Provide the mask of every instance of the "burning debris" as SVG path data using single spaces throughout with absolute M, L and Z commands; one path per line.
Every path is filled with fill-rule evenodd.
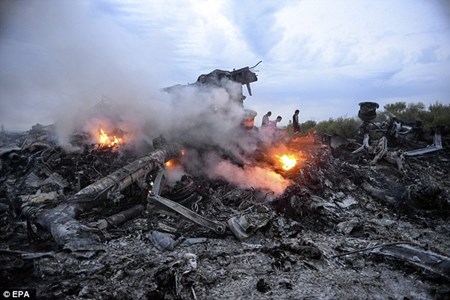
M 102 147 L 113 147 L 118 146 L 124 142 L 122 138 L 118 138 L 116 135 L 112 135 L 110 136 L 104 132 L 105 131 L 101 128 L 100 127 L 99 134 L 98 142 L 101 148 Z
M 282 165 L 282 168 L 287 171 L 291 169 L 296 166 L 297 162 L 297 158 L 293 155 L 288 154 L 284 154 L 282 155 L 278 155 L 276 156 L 279 160 Z
M 0 204 L 3 246 L 0 255 L 3 267 L 1 274 L 5 286 L 36 288 L 39 298 L 112 298 L 195 299 L 275 298 L 284 299 L 303 297 L 326 298 L 438 298 L 447 295 L 450 275 L 449 230 L 449 181 L 450 154 L 438 135 L 433 146 L 440 149 L 420 158 L 390 146 L 392 135 L 376 137 L 381 127 L 372 123 L 377 104 L 362 104 L 359 115 L 364 122 L 361 143 L 346 140 L 321 142 L 316 136 L 280 135 L 268 143 L 253 126 L 254 113 L 244 110 L 241 87 L 257 80 L 251 67 L 229 72 L 218 70 L 199 77 L 194 86 L 208 91 L 240 86 L 227 92 L 227 105 L 212 108 L 188 130 L 167 130 L 167 136 L 154 138 L 153 143 L 135 146 L 137 133 L 122 125 L 120 117 L 95 113 L 70 138 L 72 152 L 60 146 L 53 126 L 34 126 L 29 132 L 20 134 L 2 133 L 0 157 Z M 198 139 L 202 135 L 211 136 L 204 128 L 218 129 L 209 122 L 209 116 L 226 119 L 236 113 L 239 118 L 232 119 L 230 130 L 225 133 L 226 143 L 212 138 L 210 143 Z M 179 94 L 193 85 L 168 88 L 166 92 Z

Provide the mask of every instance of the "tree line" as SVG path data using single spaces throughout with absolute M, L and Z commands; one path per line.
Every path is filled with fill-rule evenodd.
M 446 130 L 450 130 L 450 104 L 444 104 L 437 102 L 426 107 L 422 102 L 414 103 L 396 102 L 384 106 L 382 111 L 377 111 L 377 118 L 372 122 L 382 122 L 387 121 L 393 117 L 402 122 L 408 124 L 420 121 L 424 130 L 430 130 L 437 126 L 443 126 Z M 351 138 L 357 135 L 360 126 L 362 122 L 358 117 L 340 117 L 335 119 L 331 118 L 325 121 L 316 122 L 311 119 L 301 124 L 302 131 L 305 132 L 315 131 L 320 134 L 326 134 L 330 135 L 337 134 L 347 138 Z M 290 130 L 292 125 L 288 125 L 288 130 Z

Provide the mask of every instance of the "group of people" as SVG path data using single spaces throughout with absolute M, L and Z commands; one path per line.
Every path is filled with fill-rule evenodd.
M 274 141 L 278 139 L 281 133 L 277 130 L 277 124 L 282 120 L 282 116 L 277 116 L 275 120 L 270 120 L 272 113 L 271 111 L 268 111 L 263 117 L 260 131 L 262 140 L 269 143 Z M 299 111 L 300 110 L 296 109 L 292 119 L 293 128 L 295 133 L 300 132 L 299 115 Z
M 282 119 L 282 117 L 281 116 L 277 116 L 277 118 L 273 121 L 270 120 L 270 117 L 272 114 L 271 110 L 264 115 L 262 119 L 262 123 L 261 128 L 268 127 L 277 128 L 277 123 L 281 121 Z
M 276 129 L 277 127 L 277 123 L 281 121 L 282 120 L 282 116 L 277 116 L 276 120 L 271 121 L 270 118 L 273 112 L 269 111 L 263 116 L 262 120 L 261 129 L 265 128 L 269 128 Z M 299 109 L 295 110 L 294 114 L 292 118 L 292 124 L 294 133 L 300 132 L 299 115 Z

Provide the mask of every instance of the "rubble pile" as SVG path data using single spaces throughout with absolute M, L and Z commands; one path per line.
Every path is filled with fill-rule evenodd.
M 24 134 L 4 134 L 1 138 L 0 162 L 1 282 L 5 287 L 35 288 L 39 299 L 132 299 L 351 299 L 446 299 L 450 293 L 450 226 L 448 221 L 450 214 L 450 154 L 448 148 L 419 157 L 408 157 L 399 169 L 396 164 L 382 159 L 373 164 L 373 153 L 363 152 L 353 153 L 358 146 L 347 144 L 334 147 L 322 144 L 311 136 L 294 138 L 284 142 L 290 150 L 303 151 L 304 161 L 290 170 L 276 170 L 292 184 L 280 195 L 253 188 L 239 188 L 223 180 L 186 174 L 172 186 L 164 185 L 163 171 L 149 168 L 147 177 L 133 178 L 132 172 L 124 177 L 126 185 L 114 175 L 144 158 L 122 145 L 118 148 L 86 144 L 76 152 L 65 151 L 54 142 L 51 128 L 37 128 Z M 38 215 L 67 212 L 69 206 L 74 211 L 66 228 L 69 233 L 76 226 L 75 239 L 62 242 L 36 220 Z M 106 178 L 114 183 L 95 194 L 82 192 L 98 185 Z M 79 243 L 80 232 L 94 238 L 98 247 L 88 247 Z M 152 154 L 159 150 L 157 141 L 148 153 Z M 257 164 L 267 159 L 262 155 L 254 158 Z

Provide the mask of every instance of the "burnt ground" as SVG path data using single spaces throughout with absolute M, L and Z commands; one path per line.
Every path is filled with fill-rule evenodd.
M 374 166 L 370 164 L 371 157 L 367 154 L 351 155 L 352 145 L 332 149 L 311 140 L 288 145 L 305 151 L 307 159 L 303 166 L 282 174 L 293 181 L 283 195 L 277 197 L 254 189 L 239 189 L 223 181 L 192 177 L 191 192 L 184 204 L 210 219 L 225 222 L 232 217 L 244 216 L 249 224 L 247 232 L 250 236 L 242 241 L 238 240 L 229 229 L 222 235 L 210 231 L 158 205 L 147 203 L 145 193 L 136 184 L 126 190 L 124 199 L 104 206 L 81 216 L 80 221 L 87 225 L 141 202 L 148 206 L 145 212 L 121 225 L 113 226 L 101 232 L 104 251 L 81 255 L 60 248 L 51 238 L 20 213 L 20 206 L 31 201 L 40 208 L 54 206 L 79 190 L 135 159 L 137 155 L 126 150 L 114 151 L 88 147 L 77 153 L 66 152 L 43 137 L 26 134 L 3 136 L 0 178 L 0 220 L 1 224 L 0 285 L 5 288 L 35 288 L 39 299 L 371 299 L 450 299 L 450 257 L 449 191 L 450 152 L 448 148 L 424 156 L 407 158 L 401 173 L 395 165 L 383 160 Z M 197 265 L 187 265 L 186 253 L 195 254 Z M 177 197 L 173 189 L 165 194 Z M 437 256 L 443 259 L 437 262 L 430 259 Z

